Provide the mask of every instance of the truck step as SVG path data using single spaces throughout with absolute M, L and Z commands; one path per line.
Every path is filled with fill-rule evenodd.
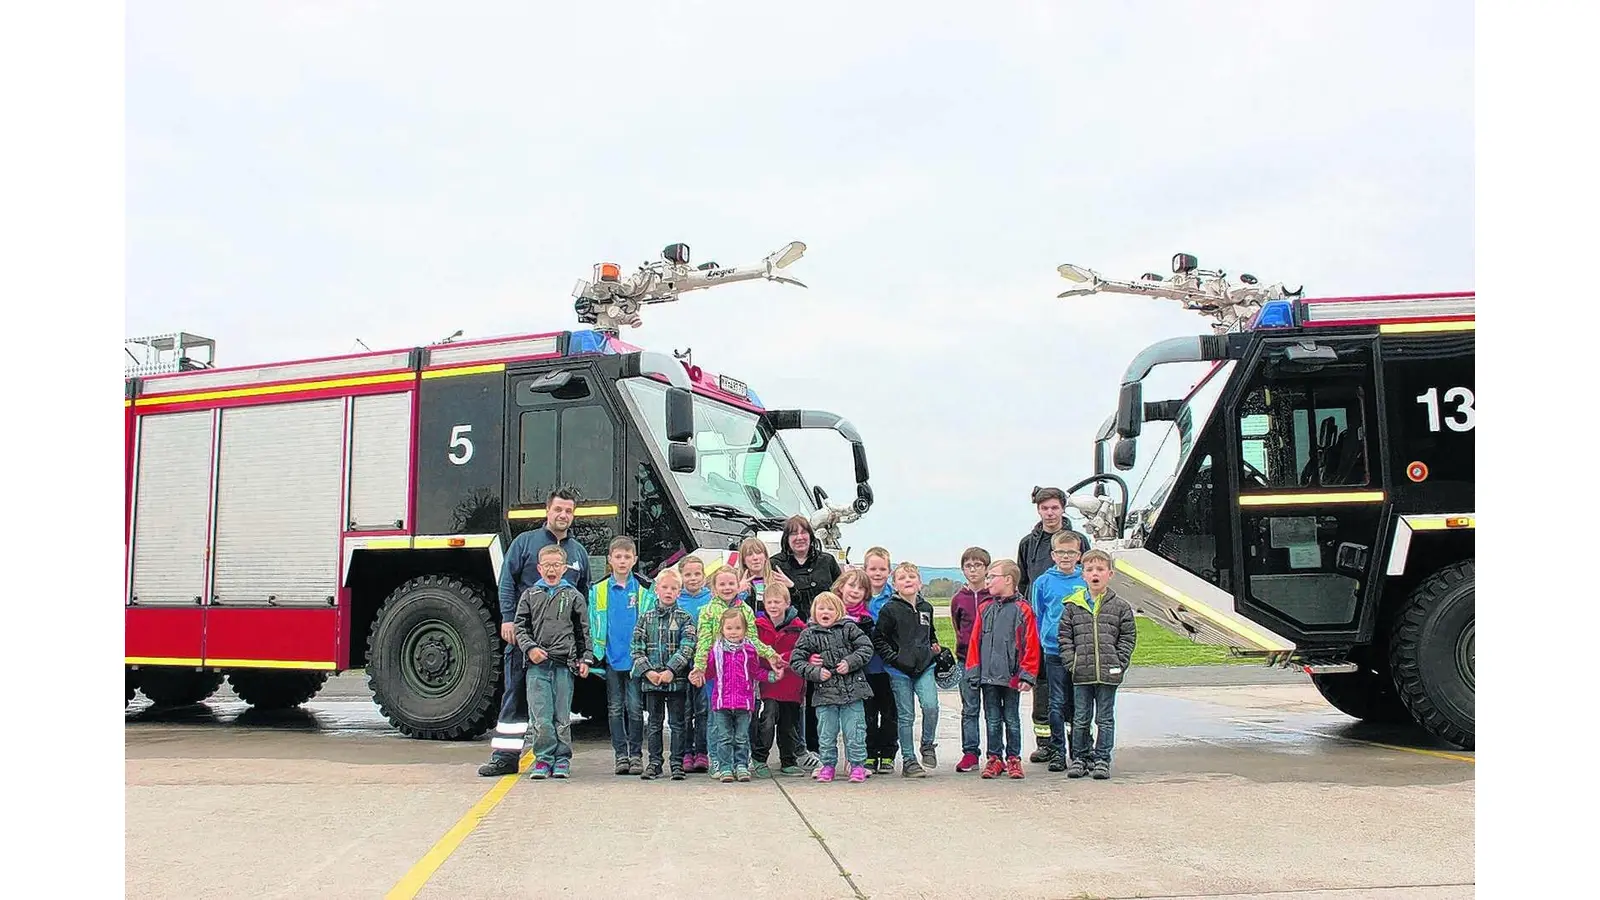
M 1353 673 L 1358 671 L 1358 666 L 1354 663 L 1343 661 L 1302 661 L 1301 667 L 1307 675 L 1319 675 Z

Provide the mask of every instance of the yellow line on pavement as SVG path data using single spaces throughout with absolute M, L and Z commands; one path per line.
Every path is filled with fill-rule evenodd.
M 532 759 L 531 752 L 520 759 L 519 774 L 502 776 L 491 789 L 436 842 L 429 850 L 394 886 L 386 895 L 386 900 L 409 900 L 417 895 L 430 878 L 486 816 L 505 798 Z
M 1280 731 L 1377 747 L 1462 762 L 1475 765 L 1475 757 L 1423 748 L 1408 747 L 1308 730 L 1297 729 L 1284 726 L 1242 719 L 1229 719 L 1234 723 L 1254 726 L 1266 730 Z

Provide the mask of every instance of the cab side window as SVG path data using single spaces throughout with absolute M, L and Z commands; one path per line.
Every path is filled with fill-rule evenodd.
M 553 391 L 540 392 L 532 389 L 541 379 L 527 379 L 516 386 L 520 441 L 518 505 L 543 506 L 551 490 L 561 485 L 573 489 L 582 504 L 616 499 L 616 431 L 611 415 L 584 375 L 572 374 L 564 385 Z
M 1252 386 L 1239 405 L 1240 454 L 1244 467 L 1243 490 L 1364 486 L 1372 483 L 1368 462 L 1367 422 L 1364 413 L 1366 399 L 1363 387 L 1289 380 L 1273 381 Z

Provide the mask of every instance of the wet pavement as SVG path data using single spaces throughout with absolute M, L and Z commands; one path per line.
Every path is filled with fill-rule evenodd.
M 340 676 L 302 710 L 258 714 L 223 691 L 203 706 L 157 711 L 137 697 L 125 720 L 127 893 L 136 897 L 239 895 L 351 897 L 456 895 L 713 897 L 762 893 L 777 897 L 1471 897 L 1474 878 L 1474 755 L 1429 741 L 1416 730 L 1365 727 L 1329 708 L 1302 675 L 1253 669 L 1164 674 L 1118 692 L 1116 776 L 1109 782 L 1071 781 L 1031 764 L 1022 782 L 957 774 L 959 699 L 941 694 L 940 765 L 926 781 L 879 774 L 862 786 L 794 778 L 722 786 L 698 775 L 679 783 L 614 776 L 603 724 L 577 724 L 574 777 L 570 782 L 482 779 L 473 770 L 487 756 L 487 739 L 460 744 L 401 738 L 380 718 L 359 676 Z

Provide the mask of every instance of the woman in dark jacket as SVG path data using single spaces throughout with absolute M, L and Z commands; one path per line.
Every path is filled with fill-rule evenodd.
M 785 521 L 779 554 L 772 558 L 772 563 L 794 583 L 790 591 L 792 604 L 801 620 L 807 623 L 811 622 L 811 604 L 816 595 L 829 590 L 842 572 L 834 555 L 817 546 L 816 536 L 807 518 L 797 514 Z M 805 741 L 810 763 L 818 748 L 816 712 L 812 702 L 814 685 L 808 681 L 804 720 Z

